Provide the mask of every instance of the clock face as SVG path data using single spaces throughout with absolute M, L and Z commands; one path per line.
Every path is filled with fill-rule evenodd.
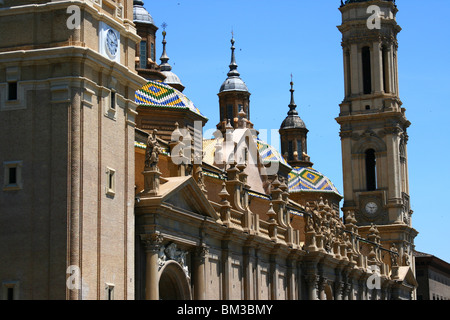
M 107 50 L 111 57 L 115 57 L 117 53 L 118 49 L 118 38 L 116 34 L 113 30 L 109 29 L 107 32 L 106 39 L 106 46 Z
M 368 202 L 365 207 L 365 211 L 369 214 L 371 215 L 375 214 L 378 210 L 378 205 L 374 202 Z

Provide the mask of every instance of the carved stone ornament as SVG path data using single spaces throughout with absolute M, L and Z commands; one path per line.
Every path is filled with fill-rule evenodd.
M 197 247 L 195 251 L 196 255 L 196 259 L 197 259 L 203 263 L 208 255 L 209 253 L 209 249 L 207 246 L 203 245 Z
M 144 244 L 147 250 L 156 251 L 158 251 L 164 239 L 162 235 L 158 232 L 157 233 L 151 234 L 142 234 L 141 236 L 141 240 Z
M 149 135 L 146 146 L 145 161 L 145 169 L 155 170 L 159 161 L 159 155 L 161 151 L 161 148 L 157 140 L 156 134 L 158 130 L 154 129 L 153 134 Z
M 186 257 L 188 253 L 184 251 L 179 249 L 175 243 L 172 243 L 166 246 L 162 246 L 160 249 L 158 257 L 158 264 L 159 270 L 169 261 L 175 261 L 181 266 L 187 277 L 189 277 L 189 270 L 186 261 Z
M 398 266 L 398 250 L 395 246 L 393 243 L 390 249 L 391 253 L 390 251 L 391 263 L 391 267 Z

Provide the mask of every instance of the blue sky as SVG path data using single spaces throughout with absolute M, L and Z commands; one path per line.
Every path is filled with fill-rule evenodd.
M 162 54 L 162 22 L 167 23 L 167 51 L 173 70 L 181 79 L 186 88 L 184 92 L 209 120 L 204 130 L 215 128 L 219 120 L 218 91 L 227 74 L 230 60 L 231 30 L 234 32 L 238 68 L 251 93 L 251 120 L 257 129 L 278 129 L 288 110 L 291 72 L 295 83 L 295 99 L 299 113 L 309 129 L 308 140 L 308 151 L 315 168 L 330 178 L 343 194 L 341 151 L 338 125 L 335 120 L 339 112 L 339 105 L 344 97 L 341 35 L 336 26 L 340 24 L 339 0 L 312 1 L 300 0 L 271 1 L 267 0 L 173 0 L 155 1 L 145 0 L 145 7 L 152 15 L 159 29 L 157 35 L 157 58 Z M 448 18 L 450 11 L 450 0 L 434 0 L 432 6 L 420 0 L 397 0 L 398 9 L 397 20 L 403 30 L 399 35 L 399 67 L 400 97 L 406 110 L 406 115 L 413 125 L 409 128 L 408 159 L 411 203 L 413 211 L 413 226 L 420 232 L 415 242 L 416 250 L 430 253 L 450 263 L 450 223 L 449 194 L 450 172 L 448 160 L 449 153 L 450 115 L 449 95 L 450 91 L 450 44 Z M 279 136 L 269 137 L 268 143 L 279 144 Z

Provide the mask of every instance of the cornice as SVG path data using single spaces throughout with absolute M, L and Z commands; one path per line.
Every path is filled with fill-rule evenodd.
M 23 66 L 28 65 L 35 65 L 36 63 L 49 64 L 59 60 L 64 63 L 77 61 L 81 63 L 88 63 L 93 69 L 104 73 L 108 73 L 116 78 L 120 83 L 138 88 L 142 87 L 142 85 L 146 83 L 146 80 L 138 75 L 135 71 L 130 69 L 123 65 L 108 59 L 96 51 L 90 48 L 74 46 L 67 46 L 63 47 L 49 48 L 44 49 L 9 51 L 0 53 L 0 60 L 4 64 L 19 65 Z
M 90 13 L 98 20 L 107 23 L 119 31 L 121 35 L 127 38 L 131 38 L 134 42 L 138 42 L 142 39 L 136 33 L 135 23 L 130 23 L 129 19 L 115 19 L 99 11 L 95 6 L 80 0 L 64 0 L 66 1 L 53 2 L 49 2 L 42 4 L 33 4 L 10 7 L 0 9 L 0 17 L 15 15 L 49 11 L 49 9 L 55 10 L 62 9 L 66 9 L 70 6 L 75 5 Z

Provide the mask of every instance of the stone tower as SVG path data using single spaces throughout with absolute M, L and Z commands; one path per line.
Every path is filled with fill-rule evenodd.
M 288 111 L 288 115 L 282 123 L 279 131 L 281 142 L 281 148 L 282 154 L 290 166 L 294 167 L 310 167 L 314 164 L 310 163 L 310 158 L 307 154 L 307 136 L 308 130 L 303 120 L 299 117 L 296 105 L 294 99 L 294 84 L 291 80 L 291 90 L 290 88 L 291 97 L 289 105 L 290 110 Z
M 135 49 L 140 40 L 134 27 L 132 1 L 91 0 L 55 1 L 7 0 L 0 5 L 0 30 L 9 30 L 0 34 L 0 164 L 5 168 L 0 171 L 0 204 L 1 208 L 0 235 L 0 277 L 3 294 L 6 286 L 10 295 L 18 299 L 134 299 L 134 146 L 136 106 L 134 99 L 135 93 L 146 81 L 135 73 Z
M 227 75 L 227 78 L 221 86 L 219 93 L 220 117 L 221 121 L 217 126 L 218 129 L 224 133 L 226 129 L 228 122 L 231 127 L 236 128 L 238 127 L 239 115 L 242 111 L 246 114 L 246 118 L 249 123 L 250 120 L 250 93 L 244 81 L 240 78 L 240 74 L 237 69 L 238 67 L 235 56 L 235 40 L 233 36 L 231 40 L 231 61 L 229 66 L 230 70 Z M 251 123 L 250 123 L 249 127 L 251 127 Z
M 414 239 L 417 233 L 412 227 L 408 180 L 407 147 L 408 138 L 407 129 L 410 125 L 399 97 L 398 73 L 397 36 L 401 29 L 396 20 L 397 8 L 394 1 L 359 1 L 349 0 L 341 4 L 342 24 L 338 27 L 342 34 L 342 44 L 344 60 L 345 97 L 340 106 L 340 113 L 337 120 L 341 128 L 340 132 L 342 147 L 344 187 L 343 212 L 354 212 L 361 234 L 365 234 L 371 224 L 377 224 L 384 248 L 396 248 L 399 252 L 401 265 L 412 265 L 412 252 Z
M 157 64 L 156 57 L 156 33 L 158 29 L 155 24 L 153 17 L 150 14 L 144 7 L 144 1 L 140 0 L 133 0 L 133 21 L 136 27 L 136 32 L 142 38 L 136 45 L 136 56 L 135 61 L 138 74 L 148 80 L 164 81 L 165 77 L 161 72 L 160 66 Z

